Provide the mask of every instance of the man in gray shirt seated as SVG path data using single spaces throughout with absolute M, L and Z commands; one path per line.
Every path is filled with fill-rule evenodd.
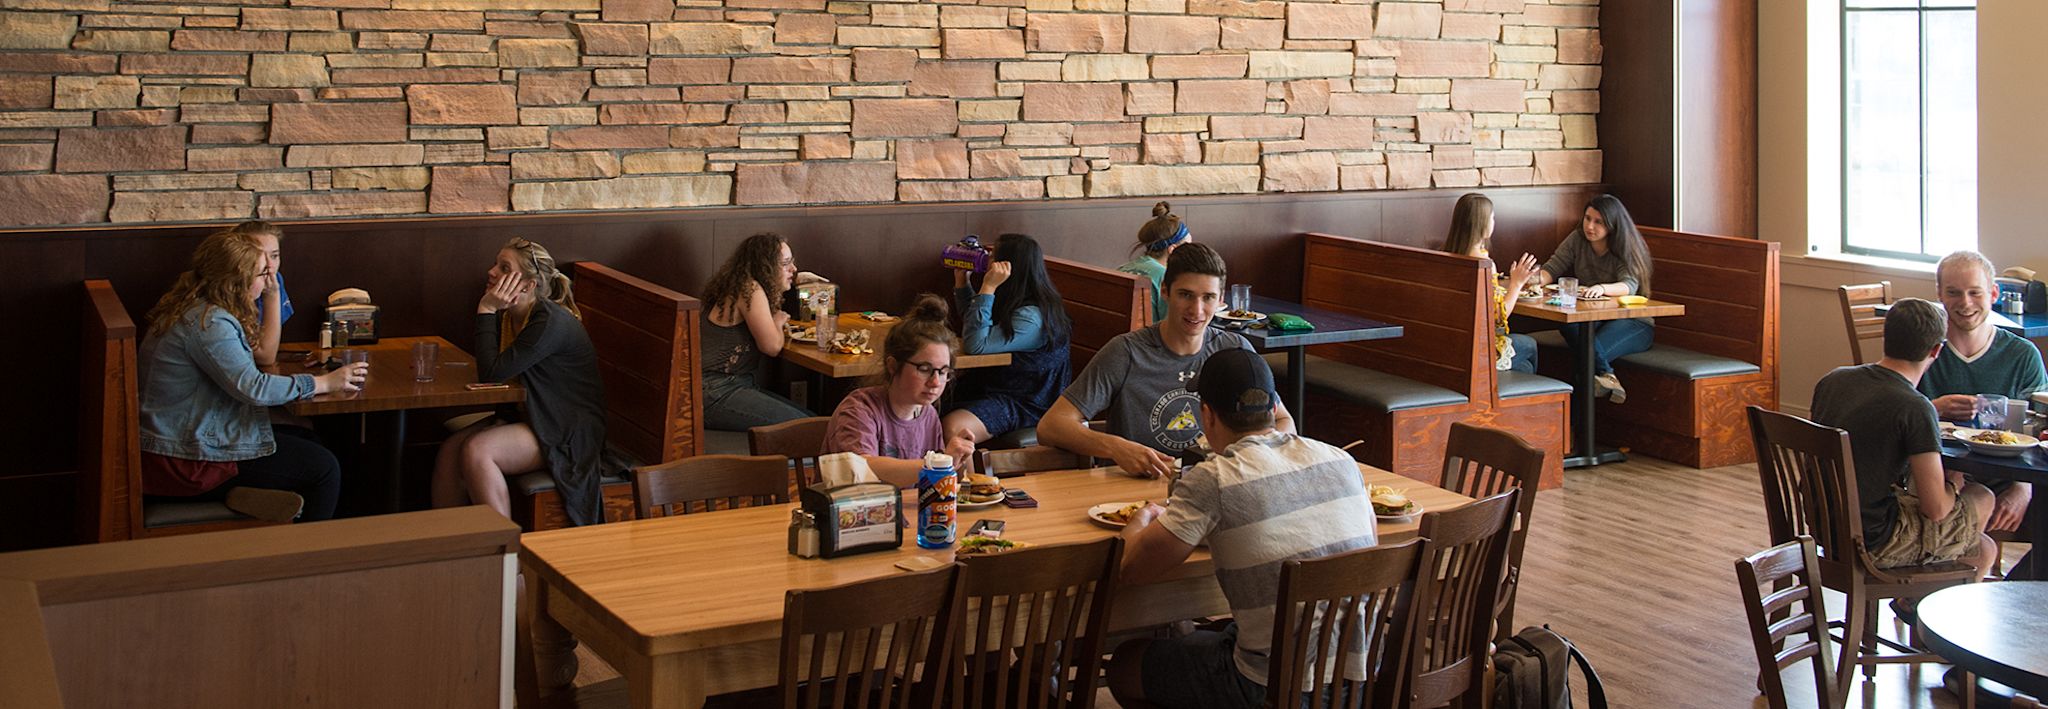
M 1992 494 L 1981 485 L 1965 482 L 1960 473 L 1943 470 L 1940 456 L 1939 429 L 1933 405 L 1913 388 L 1943 348 L 1943 314 L 1931 302 L 1907 297 L 1893 305 L 1884 324 L 1884 356 L 1877 363 L 1839 368 L 1819 380 L 1813 395 L 1812 420 L 1849 432 L 1865 545 L 1882 569 L 1957 560 L 1976 566 L 1979 578 L 1990 573 L 1996 546 L 1983 532 L 1992 504 Z
M 1162 283 L 1162 295 L 1168 299 L 1167 317 L 1154 325 L 1115 337 L 1099 351 L 1037 424 L 1039 440 L 1047 445 L 1090 456 L 1111 459 L 1128 475 L 1159 478 L 1178 468 L 1174 456 L 1193 446 L 1202 432 L 1198 397 L 1184 388 L 1212 353 L 1228 349 L 1251 349 L 1249 342 L 1239 335 L 1209 327 L 1209 322 L 1221 305 L 1227 273 L 1222 257 L 1203 243 L 1187 243 L 1173 250 Z M 1293 433 L 1294 423 L 1283 406 L 1276 403 L 1276 429 Z M 1086 422 L 1107 411 L 1108 433 L 1091 431 Z

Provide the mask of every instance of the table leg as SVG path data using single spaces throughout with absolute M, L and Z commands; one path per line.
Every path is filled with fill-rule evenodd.
M 522 632 L 516 633 L 515 689 L 523 704 L 530 700 L 571 689 L 578 670 L 575 653 L 576 639 L 548 612 L 549 586 L 539 575 L 522 575 L 527 603 L 519 615 Z
M 704 665 L 693 656 L 678 653 L 655 656 L 647 659 L 646 666 L 627 673 L 630 705 L 636 709 L 701 709 L 705 699 Z
M 1295 423 L 1297 432 L 1302 431 L 1305 420 L 1305 380 L 1306 346 L 1295 346 L 1288 348 L 1289 371 L 1283 401 Z
M 2008 579 L 2048 581 L 2048 552 L 2043 545 L 2048 543 L 2048 502 L 2042 499 L 2042 494 L 2048 494 L 2048 490 L 2036 489 L 2025 516 L 2025 526 L 2029 527 L 2031 546 L 2030 550 L 2008 575 Z
M 404 510 L 405 491 L 403 470 L 405 447 L 406 412 L 403 408 L 382 413 L 386 428 L 382 433 L 387 480 L 386 497 L 384 508 L 385 513 L 396 513 Z
M 1594 381 L 1596 366 L 1590 325 L 1583 323 L 1566 327 L 1579 327 L 1584 334 L 1579 340 L 1580 346 L 1574 348 L 1578 366 L 1573 399 L 1573 434 L 1575 453 L 1562 461 L 1565 468 L 1587 467 L 1626 460 L 1626 456 L 1618 450 L 1601 450 L 1595 441 L 1595 400 Z

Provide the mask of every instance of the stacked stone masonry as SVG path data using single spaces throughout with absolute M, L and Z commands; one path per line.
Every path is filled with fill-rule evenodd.
M 1595 126 L 1601 66 L 1597 0 L 1280 1 L 1276 0 L 974 0 L 939 2 L 791 0 L 0 0 L 0 226 L 837 203 L 964 201 L 1596 183 L 1602 167 Z

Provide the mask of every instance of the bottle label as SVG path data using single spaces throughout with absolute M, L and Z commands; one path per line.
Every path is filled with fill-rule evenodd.
M 920 546 L 928 548 L 944 548 L 954 543 L 957 514 L 957 477 L 951 469 L 942 469 L 926 469 L 920 474 L 919 497 L 918 542 Z

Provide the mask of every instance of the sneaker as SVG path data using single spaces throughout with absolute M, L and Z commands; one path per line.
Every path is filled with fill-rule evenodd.
M 300 495 L 290 491 L 245 487 L 237 487 L 230 490 L 225 500 L 226 506 L 236 512 L 258 519 L 271 522 L 284 523 L 293 521 L 303 509 L 304 501 Z
M 1604 394 L 1612 403 L 1620 404 L 1625 402 L 1627 394 L 1615 374 L 1609 372 L 1595 375 L 1594 380 L 1596 397 Z

